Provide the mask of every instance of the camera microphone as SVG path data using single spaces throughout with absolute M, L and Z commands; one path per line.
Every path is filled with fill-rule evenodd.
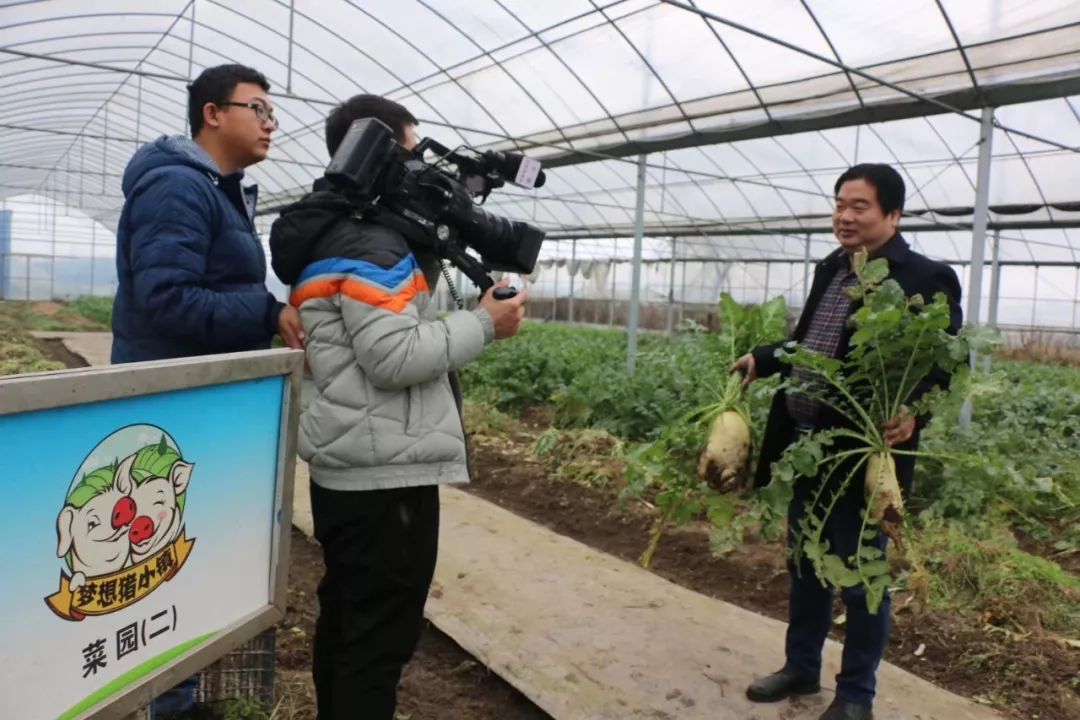
M 542 169 L 539 161 L 517 153 L 488 150 L 483 153 L 484 160 L 492 166 L 504 177 L 520 187 L 529 189 L 542 187 L 546 181 L 546 176 Z

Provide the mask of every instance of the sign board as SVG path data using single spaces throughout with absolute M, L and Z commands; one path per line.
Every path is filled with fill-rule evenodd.
M 123 717 L 284 617 L 291 515 L 293 461 L 303 353 L 278 350 L 0 378 L 0 481 L 5 519 L 0 524 L 0 658 L 0 718 Z

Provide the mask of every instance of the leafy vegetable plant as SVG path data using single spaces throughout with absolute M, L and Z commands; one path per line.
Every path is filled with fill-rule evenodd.
M 735 499 L 722 493 L 738 488 L 750 474 L 752 442 L 750 407 L 741 388 L 741 377 L 727 373 L 727 368 L 738 358 L 762 344 L 779 341 L 784 335 L 787 318 L 786 304 L 780 296 L 759 306 L 744 308 L 725 293 L 719 302 L 724 321 L 720 334 L 709 344 L 707 356 L 700 356 L 696 363 L 681 369 L 699 391 L 697 397 L 685 399 L 693 408 L 665 427 L 655 440 L 639 446 L 628 457 L 626 495 L 641 496 L 648 489 L 654 490 L 659 513 L 640 561 L 647 568 L 663 534 L 670 527 L 685 524 L 705 511 L 715 526 L 724 528 L 735 516 Z

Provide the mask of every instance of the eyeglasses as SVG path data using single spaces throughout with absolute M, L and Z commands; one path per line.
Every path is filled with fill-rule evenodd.
M 252 109 L 260 123 L 264 123 L 268 122 L 272 123 L 275 129 L 279 128 L 279 123 L 272 110 L 262 103 L 252 101 L 244 103 L 228 101 L 217 104 L 223 106 L 231 106 L 244 107 Z

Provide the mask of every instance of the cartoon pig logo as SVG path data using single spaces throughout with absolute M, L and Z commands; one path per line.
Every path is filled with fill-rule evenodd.
M 183 508 L 186 490 L 192 474 L 193 465 L 182 460 L 178 452 L 163 442 L 157 446 L 146 447 L 133 456 L 129 465 L 120 467 L 124 473 L 118 479 L 122 487 L 131 487 L 130 497 L 134 510 L 129 533 L 132 563 L 140 563 L 177 539 L 183 527 Z
M 130 486 L 123 491 L 116 485 L 116 467 L 104 467 L 95 470 L 84 478 L 70 494 L 57 519 L 58 557 L 65 558 L 73 573 L 70 585 L 73 589 L 83 585 L 86 576 L 101 576 L 117 571 L 129 565 L 131 550 L 129 527 L 135 516 L 135 503 L 130 497 Z
M 105 615 L 134 603 L 176 575 L 192 549 L 195 540 L 186 538 L 184 531 L 184 508 L 194 465 L 183 458 L 177 445 L 163 429 L 148 425 L 132 425 L 112 433 L 93 450 L 80 468 L 57 518 L 57 556 L 64 559 L 70 575 L 62 572 L 59 591 L 44 600 L 55 613 L 68 620 L 81 620 L 88 615 Z M 100 458 L 109 456 L 125 458 L 96 468 Z

